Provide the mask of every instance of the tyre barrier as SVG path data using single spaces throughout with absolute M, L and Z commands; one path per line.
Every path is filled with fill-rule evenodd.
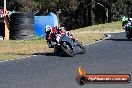
M 23 36 L 34 35 L 34 31 L 30 30 L 14 30 L 16 31 L 11 31 L 10 35 L 13 36 Z
M 34 14 L 32 13 L 13 13 L 10 18 L 11 18 L 10 27 L 10 39 L 17 40 L 28 40 L 33 38 L 34 36 Z
M 33 39 L 34 35 L 29 35 L 31 36 L 12 36 L 12 39 L 15 40 L 28 40 Z

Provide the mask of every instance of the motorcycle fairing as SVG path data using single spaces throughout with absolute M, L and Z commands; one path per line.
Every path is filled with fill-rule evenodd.
M 64 41 L 69 43 L 72 47 L 74 47 L 74 43 L 71 38 L 70 39 L 67 35 L 63 35 L 60 37 L 60 41 Z

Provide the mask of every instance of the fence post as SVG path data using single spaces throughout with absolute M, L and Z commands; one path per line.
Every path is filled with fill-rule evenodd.
M 5 35 L 4 40 L 9 40 L 9 29 L 8 20 L 6 16 L 4 18 L 5 30 Z
M 6 0 L 4 0 L 4 18 L 5 30 L 5 35 L 4 40 L 9 40 L 9 27 L 7 15 L 6 4 Z

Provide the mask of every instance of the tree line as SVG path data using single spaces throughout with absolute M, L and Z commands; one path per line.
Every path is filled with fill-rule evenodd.
M 59 22 L 69 30 L 82 27 L 90 26 L 94 24 L 99 24 L 106 23 L 119 20 L 119 18 L 123 15 L 131 17 L 132 15 L 132 0 L 8 0 L 7 2 L 7 6 L 8 10 L 12 11 L 27 12 L 33 12 L 37 15 L 46 15 L 50 12 L 54 12 L 59 18 Z

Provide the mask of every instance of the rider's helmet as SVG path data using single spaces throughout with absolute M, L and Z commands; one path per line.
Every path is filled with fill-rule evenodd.
M 65 34 L 66 30 L 65 32 L 65 27 L 59 27 L 58 30 L 61 34 Z
M 122 25 L 122 26 L 126 25 L 128 23 L 129 19 L 128 17 L 124 16 L 121 17 Z
M 45 33 L 48 34 L 52 33 L 52 27 L 48 25 L 47 25 L 45 29 Z
M 130 20 L 129 19 L 129 18 L 125 16 L 122 16 L 121 19 L 122 22 Z

